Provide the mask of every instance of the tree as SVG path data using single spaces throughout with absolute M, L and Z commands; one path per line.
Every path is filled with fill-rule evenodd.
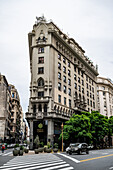
M 89 117 L 87 117 L 87 116 L 83 114 L 79 115 L 73 114 L 69 121 L 66 122 L 63 129 L 63 135 L 64 141 L 75 142 L 85 142 L 89 143 L 89 142 L 92 137 L 91 133 L 90 132 L 90 128 L 91 126 Z M 62 135 L 62 133 L 60 136 L 60 140 Z
M 91 133 L 93 137 L 92 140 L 95 147 L 99 146 L 97 145 L 102 145 L 103 148 L 104 140 L 105 136 L 108 135 L 109 130 L 108 125 L 108 119 L 107 117 L 102 115 L 97 111 L 93 111 L 90 115 L 91 129 Z

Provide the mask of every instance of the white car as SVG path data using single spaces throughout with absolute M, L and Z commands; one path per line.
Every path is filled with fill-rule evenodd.
M 89 144 L 88 147 L 89 149 L 93 149 L 95 147 L 91 144 Z
M 71 146 L 75 146 L 75 143 L 70 143 L 69 147 L 66 148 L 66 152 L 67 154 Z M 77 144 L 77 143 L 76 142 L 76 144 Z

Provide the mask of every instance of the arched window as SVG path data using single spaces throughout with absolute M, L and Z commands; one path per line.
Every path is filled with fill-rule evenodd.
M 40 104 L 38 108 L 39 111 L 42 111 L 42 105 Z
M 38 86 L 40 87 L 44 86 L 44 81 L 41 77 L 38 81 Z

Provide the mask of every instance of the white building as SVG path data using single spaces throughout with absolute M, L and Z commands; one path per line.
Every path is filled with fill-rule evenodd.
M 101 77 L 98 77 L 97 80 L 97 95 L 98 109 L 101 114 L 109 117 L 112 116 L 113 116 L 113 82 L 109 79 Z

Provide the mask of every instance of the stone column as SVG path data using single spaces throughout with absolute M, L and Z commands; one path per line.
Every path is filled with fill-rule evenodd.
M 30 148 L 32 151 L 33 147 L 33 120 L 31 120 L 30 123 Z
M 47 137 L 47 141 L 51 141 L 50 142 L 52 145 L 54 141 L 53 137 L 54 133 L 54 123 L 52 119 L 49 119 L 48 122 L 48 129 L 47 133 L 48 131 Z

